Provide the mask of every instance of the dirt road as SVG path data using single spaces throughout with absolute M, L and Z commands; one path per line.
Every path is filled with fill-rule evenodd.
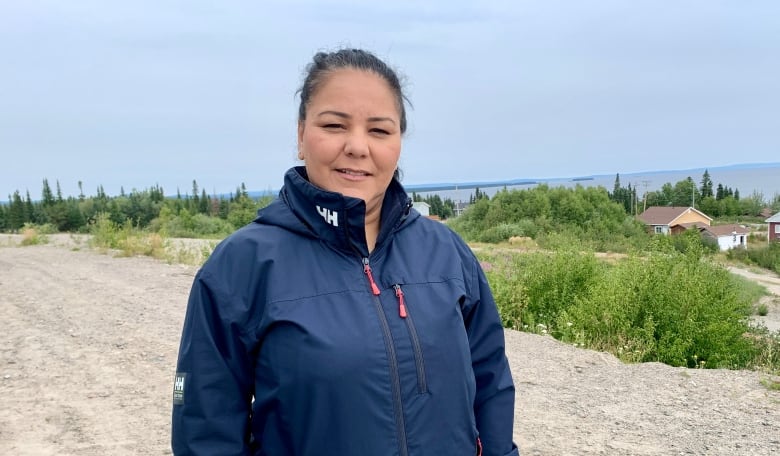
M 195 267 L 171 265 L 147 258 L 117 258 L 89 251 L 74 240 L 61 240 L 50 245 L 0 248 L 0 455 L 169 455 L 169 421 L 172 378 L 187 295 Z M 507 348 L 517 385 L 515 437 L 523 455 L 668 455 L 672 454 L 749 455 L 780 454 L 780 392 L 769 390 L 759 383 L 766 375 L 745 371 L 675 369 L 661 364 L 624 365 L 610 355 L 568 346 L 547 337 L 507 331 Z
M 754 316 L 753 320 L 765 326 L 772 332 L 780 331 L 780 293 L 780 276 L 764 271 L 760 273 L 755 272 L 742 268 L 732 266 L 728 268 L 730 272 L 752 280 L 764 286 L 769 291 L 770 295 L 762 298 L 761 302 L 767 306 L 769 313 L 765 316 Z

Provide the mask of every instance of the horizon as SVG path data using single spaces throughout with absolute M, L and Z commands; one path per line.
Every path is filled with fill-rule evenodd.
M 778 189 L 776 193 L 780 193 L 780 162 L 763 162 L 759 163 L 736 163 L 728 165 L 710 167 L 706 166 L 682 169 L 647 170 L 636 172 L 618 172 L 587 175 L 544 177 L 520 177 L 501 180 L 471 181 L 472 180 L 438 182 L 410 183 L 402 182 L 403 187 L 409 192 L 424 193 L 434 193 L 451 190 L 465 190 L 477 188 L 516 187 L 544 184 L 552 185 L 575 184 L 582 184 L 599 179 L 613 179 L 619 175 L 624 186 L 623 177 L 655 175 L 660 174 L 682 174 L 695 172 L 699 173 L 725 171 L 758 170 L 770 168 L 778 168 Z M 251 189 L 247 186 L 247 192 L 251 197 L 275 196 L 281 188 Z M 166 198 L 175 198 L 179 192 L 185 198 L 191 196 L 192 180 L 186 192 L 178 188 L 178 193 L 171 193 L 161 186 Z M 133 187 L 129 190 L 123 185 L 118 186 L 127 194 L 132 192 L 149 190 L 159 184 L 152 184 L 144 187 Z M 226 197 L 243 184 L 239 181 L 231 191 L 214 193 L 206 191 L 207 195 L 213 197 Z M 56 180 L 41 178 L 38 191 L 42 192 L 43 180 L 47 180 L 52 192 L 56 194 Z M 27 189 L 23 191 L 18 189 L 21 198 L 26 199 L 26 191 L 30 192 L 31 200 L 36 203 L 42 199 L 33 197 L 33 191 Z M 98 184 L 93 193 L 85 190 L 84 194 L 87 198 L 96 196 L 97 190 L 103 184 Z M 77 198 L 79 194 L 70 194 L 63 191 L 63 199 L 71 197 Z M 121 192 L 114 193 L 106 192 L 107 197 L 120 197 Z M 0 199 L 0 204 L 8 204 L 12 201 L 7 199 Z M 205 188 L 195 179 L 198 184 L 199 192 Z M 690 176 L 698 186 L 699 182 L 694 176 Z M 771 198 L 775 195 L 763 195 L 767 198 Z M 678 181 L 670 181 L 668 183 L 674 184 Z M 726 181 L 720 183 L 730 186 Z M 654 189 L 661 185 L 653 185 Z

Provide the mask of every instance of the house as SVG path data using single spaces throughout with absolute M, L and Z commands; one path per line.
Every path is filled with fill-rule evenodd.
M 654 206 L 649 208 L 639 215 L 638 218 L 647 225 L 651 233 L 660 234 L 678 234 L 684 231 L 694 224 L 699 227 L 708 226 L 712 223 L 712 218 L 692 207 L 662 206 Z
M 771 241 L 780 241 L 780 212 L 779 212 L 766 220 L 769 225 L 768 234 L 768 239 Z
M 725 251 L 735 248 L 747 248 L 747 240 L 749 231 L 745 226 L 734 224 L 727 225 L 705 226 L 698 226 L 703 237 L 712 239 L 716 241 L 721 251 Z
M 430 216 L 430 206 L 428 203 L 421 201 L 415 201 L 417 202 L 413 202 L 413 208 L 418 211 L 421 215 L 426 217 Z

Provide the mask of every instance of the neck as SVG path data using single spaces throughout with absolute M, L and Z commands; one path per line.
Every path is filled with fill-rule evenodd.
M 369 253 L 373 251 L 378 237 L 380 226 L 381 204 L 372 211 L 366 213 L 365 220 L 365 235 Z

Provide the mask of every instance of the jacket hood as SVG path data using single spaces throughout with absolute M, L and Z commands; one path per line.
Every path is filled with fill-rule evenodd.
M 299 166 L 290 169 L 285 173 L 284 184 L 279 194 L 279 198 L 265 208 L 259 210 L 254 223 L 278 226 L 305 236 L 321 239 L 339 249 L 350 252 L 358 251 L 363 256 L 368 256 L 368 249 L 365 237 L 365 204 L 363 200 L 324 190 L 310 183 L 304 166 Z M 381 226 L 375 247 L 379 248 L 393 232 L 418 217 L 419 213 L 411 210 L 411 199 L 397 180 L 393 179 L 385 193 L 381 213 Z

